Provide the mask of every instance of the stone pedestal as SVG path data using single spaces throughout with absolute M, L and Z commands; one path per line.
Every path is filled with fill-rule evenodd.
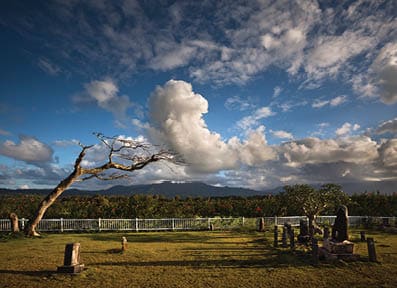
M 342 242 L 334 242 L 330 241 L 329 244 L 329 252 L 335 254 L 351 254 L 353 253 L 354 243 L 346 240 Z
M 354 243 L 351 242 L 346 240 L 342 242 L 339 242 L 329 241 L 329 239 L 324 239 L 323 244 L 319 252 L 321 258 L 326 258 L 324 259 L 330 261 L 339 259 L 349 261 L 355 261 L 359 260 L 360 256 L 357 254 L 353 254 L 354 247 Z
M 68 243 L 70 244 L 66 244 L 65 248 L 64 259 L 64 264 L 63 266 L 59 266 L 57 270 L 60 273 L 78 273 L 84 270 L 84 264 L 80 264 L 80 243 Z

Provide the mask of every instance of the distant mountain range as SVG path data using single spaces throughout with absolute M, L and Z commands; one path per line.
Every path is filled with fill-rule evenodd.
M 80 195 L 84 196 L 95 195 L 132 195 L 136 194 L 151 195 L 163 195 L 164 197 L 171 198 L 178 195 L 182 198 L 189 197 L 214 197 L 237 196 L 246 197 L 259 195 L 276 194 L 283 190 L 282 187 L 261 191 L 243 188 L 212 186 L 201 182 L 189 182 L 183 183 L 163 182 L 163 183 L 143 185 L 123 186 L 114 186 L 105 190 L 97 190 L 91 191 L 74 189 L 70 189 L 64 192 L 63 196 L 71 196 Z M 397 191 L 397 181 L 390 181 L 386 182 L 374 182 L 352 183 L 344 183 L 342 186 L 344 191 L 349 194 L 357 193 L 372 192 L 378 191 L 383 194 L 390 194 Z M 0 188 L 0 195 L 11 194 L 30 194 L 47 195 L 52 189 L 24 189 L 16 190 Z M 319 185 L 312 185 L 318 188 Z

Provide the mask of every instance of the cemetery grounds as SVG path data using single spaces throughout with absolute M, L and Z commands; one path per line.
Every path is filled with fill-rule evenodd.
M 350 229 L 350 238 L 355 244 L 354 253 L 361 254 L 361 260 L 356 262 L 346 262 L 341 260 L 331 263 L 320 262 L 318 266 L 312 265 L 312 259 L 304 246 L 298 246 L 293 252 L 289 248 L 273 247 L 273 234 L 271 230 L 265 232 L 241 231 L 157 232 L 134 232 L 67 234 L 43 234 L 41 238 L 28 238 L 6 234 L 0 235 L 0 287 L 180 287 L 323 287 L 397 287 L 397 234 L 391 234 L 370 230 L 366 231 L 367 237 L 375 238 L 378 263 L 368 262 L 367 246 L 365 242 L 360 242 L 359 230 Z M 81 246 L 81 262 L 87 268 L 81 273 L 74 275 L 56 273 L 57 267 L 63 265 L 65 244 L 79 242 Z M 127 251 L 121 252 L 121 240 L 124 235 L 128 241 Z

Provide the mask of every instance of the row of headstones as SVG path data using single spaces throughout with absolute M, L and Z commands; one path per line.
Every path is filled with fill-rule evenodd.
M 281 247 L 286 248 L 289 246 L 291 250 L 295 249 L 295 239 L 294 230 L 290 225 L 286 223 L 282 228 Z M 370 237 L 366 238 L 365 231 L 360 231 L 360 240 L 363 242 L 367 241 L 368 257 L 370 262 L 377 262 L 377 259 L 374 239 Z M 311 240 L 311 244 L 313 259 L 313 264 L 318 264 L 319 260 L 318 245 L 318 241 L 314 236 Z M 278 247 L 279 241 L 279 231 L 278 226 L 274 226 L 274 247 Z M 323 235 L 324 239 L 329 239 L 329 228 L 325 226 Z M 300 234 L 298 237 L 298 241 L 302 243 L 299 239 L 305 236 Z M 288 246 L 287 239 L 290 241 Z M 305 230 L 305 228 L 302 229 Z

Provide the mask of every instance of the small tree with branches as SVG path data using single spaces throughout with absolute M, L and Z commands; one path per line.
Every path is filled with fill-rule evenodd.
M 320 189 L 316 189 L 309 185 L 305 184 L 298 184 L 291 186 L 285 186 L 282 195 L 285 199 L 285 203 L 297 213 L 307 216 L 309 221 L 309 233 L 312 238 L 317 225 L 314 218 L 325 211 L 334 209 L 349 202 L 350 198 L 342 191 L 342 187 L 338 184 L 323 184 Z
M 64 191 L 77 181 L 85 181 L 94 178 L 102 180 L 113 180 L 128 177 L 130 172 L 142 169 L 151 163 L 161 161 L 165 161 L 177 164 L 183 164 L 183 161 L 179 155 L 173 151 L 161 149 L 155 146 L 145 142 L 120 138 L 121 137 L 109 137 L 105 136 L 101 133 L 93 133 L 107 150 L 106 162 L 92 168 L 82 167 L 82 163 L 87 152 L 94 147 L 94 145 L 86 146 L 79 144 L 82 149 L 75 161 L 72 172 L 55 187 L 40 203 L 38 208 L 33 217 L 26 226 L 25 233 L 28 236 L 41 236 L 36 230 L 37 226 L 47 210 Z

